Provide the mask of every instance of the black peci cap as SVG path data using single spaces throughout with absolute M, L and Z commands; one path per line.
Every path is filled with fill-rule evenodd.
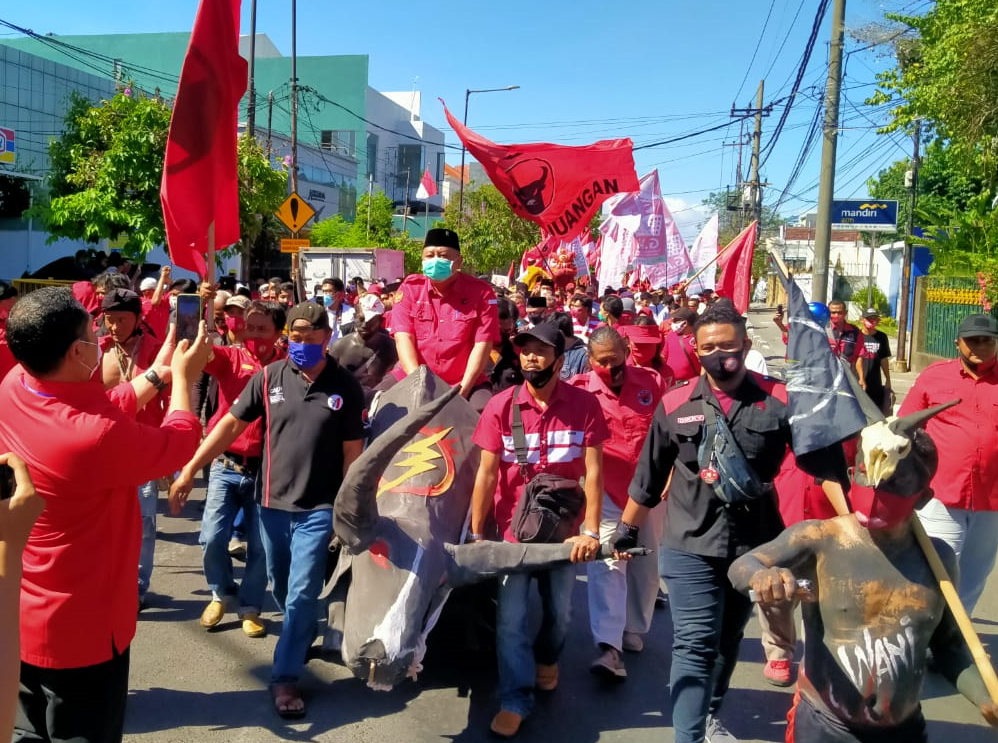
M 449 229 L 441 228 L 435 228 L 429 230 L 426 234 L 424 241 L 424 247 L 445 247 L 454 249 L 460 252 L 460 244 L 458 236 L 455 232 Z

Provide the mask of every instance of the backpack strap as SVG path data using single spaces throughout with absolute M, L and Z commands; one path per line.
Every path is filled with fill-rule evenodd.
M 528 480 L 527 471 L 527 446 L 524 428 L 521 415 L 520 408 L 517 401 L 523 385 L 518 385 L 515 389 L 512 398 L 512 422 L 511 429 L 516 459 L 522 479 L 526 482 Z

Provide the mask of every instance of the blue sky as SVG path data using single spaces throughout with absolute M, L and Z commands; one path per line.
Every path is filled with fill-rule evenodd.
M 730 122 L 730 108 L 753 106 L 759 79 L 766 77 L 766 104 L 788 96 L 815 14 L 818 0 L 634 0 L 628 4 L 581 0 L 535 0 L 341 3 L 328 0 L 297 0 L 299 55 L 368 54 L 371 86 L 383 91 L 420 89 L 423 96 L 423 120 L 447 132 L 449 143 L 457 143 L 436 100 L 442 97 L 460 117 L 466 89 L 520 85 L 520 90 L 471 96 L 468 125 L 498 143 L 545 141 L 580 145 L 603 138 L 631 137 L 637 147 Z M 910 140 L 900 135 L 876 136 L 874 127 L 885 122 L 885 112 L 864 106 L 863 100 L 874 91 L 875 74 L 893 61 L 847 36 L 836 189 L 837 198 L 865 197 L 865 179 L 911 151 Z M 635 150 L 638 175 L 658 167 L 663 190 L 684 233 L 691 236 L 706 215 L 697 205 L 708 192 L 734 183 L 737 146 L 739 123 L 670 145 Z M 49 0 L 4 6 L 0 18 L 43 34 L 129 33 L 190 30 L 198 0 L 123 3 L 119 0 Z M 830 10 L 785 126 L 762 170 L 767 205 L 776 203 L 801 152 L 826 78 Z M 815 208 L 821 146 L 820 136 L 779 210 L 790 218 Z M 290 54 L 290 1 L 258 0 L 257 31 L 268 35 L 283 54 Z M 848 0 L 846 28 L 857 28 L 882 17 L 884 9 L 922 11 L 926 0 Z M 763 123 L 763 148 L 771 140 L 783 103 Z M 248 33 L 250 1 L 243 0 L 243 31 Z M 749 148 L 745 146 L 742 157 L 747 176 Z

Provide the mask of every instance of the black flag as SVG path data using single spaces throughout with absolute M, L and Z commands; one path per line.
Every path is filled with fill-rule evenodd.
M 794 454 L 799 457 L 834 445 L 855 435 L 869 423 L 849 378 L 851 373 L 831 349 L 825 330 L 815 320 L 799 287 L 778 268 L 788 299 L 789 333 L 787 355 L 786 384 Z

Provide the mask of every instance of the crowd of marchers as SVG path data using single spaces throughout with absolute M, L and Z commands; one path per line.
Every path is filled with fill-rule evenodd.
M 498 700 L 490 732 L 511 739 L 533 712 L 536 694 L 557 691 L 579 562 L 586 570 L 593 673 L 613 683 L 627 679 L 626 654 L 642 652 L 656 603 L 668 605 L 673 626 L 669 695 L 676 742 L 733 742 L 722 712 L 746 624 L 756 614 L 762 626 L 766 679 L 779 686 L 797 685 L 788 703 L 787 741 L 927 741 L 919 699 L 929 663 L 997 725 L 996 709 L 913 534 L 915 518 L 924 525 L 956 579 L 963 605 L 972 612 L 998 554 L 998 326 L 991 315 L 970 315 L 953 331 L 958 358 L 933 364 L 921 374 L 896 415 L 889 371 L 890 348 L 873 308 L 851 325 L 842 302 L 809 305 L 809 312 L 874 408 L 887 416 L 828 452 L 818 468 L 794 459 L 786 386 L 770 376 L 733 302 L 708 290 L 694 296 L 685 286 L 595 288 L 547 278 L 502 288 L 463 271 L 459 237 L 436 228 L 426 235 L 421 272 L 404 277 L 329 277 L 313 287 L 279 279 L 243 285 L 230 276 L 217 283 L 172 279 L 169 266 L 150 278 L 120 260 L 90 280 L 18 294 L 0 281 L 0 453 L 0 557 L 0 617 L 20 630 L 0 653 L 0 733 L 18 741 L 121 741 L 123 733 L 131 643 L 154 571 L 157 503 L 166 490 L 171 514 L 180 514 L 200 477 L 207 483 L 199 538 L 209 599 L 198 620 L 210 632 L 235 612 L 248 639 L 267 635 L 268 594 L 282 615 L 268 689 L 276 714 L 288 719 L 307 715 L 300 681 L 323 614 L 321 595 L 334 534 L 333 505 L 345 473 L 365 449 L 367 413 L 379 394 L 423 366 L 455 388 L 480 415 L 471 441 L 480 450 L 466 541 L 517 540 L 512 517 L 531 480 L 544 473 L 578 482 L 584 504 L 570 527 L 571 564 L 500 577 L 495 593 Z M 203 318 L 195 339 L 177 339 L 177 297 L 200 296 Z M 532 631 L 530 601 L 534 582 L 541 600 L 541 626 Z M 805 623 L 803 654 L 797 659 L 796 611 Z M 652 554 L 634 558 L 638 544 Z

